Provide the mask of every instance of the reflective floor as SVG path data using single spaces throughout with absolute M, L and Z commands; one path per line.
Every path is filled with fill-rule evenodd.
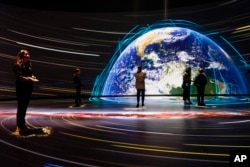
M 135 97 L 129 97 L 125 98 L 85 99 L 84 101 L 85 106 L 80 108 L 72 107 L 74 99 L 54 99 L 32 100 L 28 109 L 26 119 L 28 127 L 47 127 L 52 128 L 52 134 L 48 136 L 25 137 L 15 136 L 12 134 L 15 130 L 16 101 L 4 101 L 0 102 L 0 119 L 1 123 L 0 132 L 0 155 L 1 163 L 7 166 L 62 167 L 89 166 L 98 167 L 164 167 L 168 166 L 180 167 L 185 166 L 198 167 L 202 166 L 225 167 L 229 167 L 230 152 L 237 150 L 250 150 L 250 104 L 248 98 L 240 98 L 236 100 L 233 98 L 228 98 L 206 99 L 206 107 L 198 107 L 193 99 L 193 105 L 184 105 L 181 99 L 172 97 L 168 98 L 162 97 L 146 97 L 145 106 L 136 108 Z

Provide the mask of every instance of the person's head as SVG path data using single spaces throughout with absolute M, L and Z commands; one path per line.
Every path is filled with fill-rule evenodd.
M 77 67 L 76 69 L 75 67 L 75 73 L 74 71 L 75 75 L 80 75 L 81 70 L 79 70 L 81 69 Z
M 199 73 L 203 73 L 204 71 L 204 69 L 203 68 L 199 68 L 198 72 L 199 70 Z
M 17 55 L 16 58 L 16 62 L 19 64 L 25 63 L 29 61 L 30 61 L 30 55 L 29 51 L 22 49 L 24 50 L 20 50 Z
M 138 67 L 138 72 L 142 71 L 142 66 L 140 64 Z
M 191 71 L 191 67 L 187 67 L 185 70 L 185 72 L 189 73 L 190 75 Z

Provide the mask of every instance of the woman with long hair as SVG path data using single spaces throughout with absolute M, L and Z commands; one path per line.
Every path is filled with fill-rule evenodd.
M 13 68 L 16 78 L 16 87 L 17 105 L 16 122 L 17 128 L 16 132 L 20 134 L 24 133 L 27 129 L 25 118 L 30 99 L 33 91 L 34 83 L 38 81 L 34 75 L 32 74 L 31 67 L 30 55 L 28 51 L 26 50 L 20 50 L 17 55 L 16 58 Z

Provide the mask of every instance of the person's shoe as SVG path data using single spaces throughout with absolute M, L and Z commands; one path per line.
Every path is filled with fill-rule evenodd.
M 17 127 L 14 133 L 19 135 L 20 133 L 20 129 L 21 128 Z
M 201 106 L 206 106 L 205 103 L 201 103 Z
M 136 106 L 138 109 L 139 105 L 139 104 L 137 104 Z
M 29 128 L 25 126 L 26 127 L 19 128 L 18 126 L 16 131 L 18 131 L 19 135 L 27 135 L 29 130 Z

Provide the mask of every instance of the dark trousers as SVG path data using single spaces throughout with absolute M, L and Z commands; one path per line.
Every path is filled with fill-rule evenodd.
M 140 100 L 140 96 L 141 98 L 142 105 L 144 105 L 145 93 L 145 89 L 137 89 L 137 104 L 139 104 Z
M 183 99 L 184 101 L 188 101 L 189 103 L 190 99 L 190 86 L 186 86 L 188 87 L 183 88 Z
M 25 128 L 26 126 L 25 118 L 27 110 L 30 100 L 32 92 L 32 88 L 17 88 L 16 92 L 17 96 L 17 108 L 16 121 L 17 127 L 21 128 Z
M 198 105 L 204 104 L 204 98 L 205 86 L 198 86 L 197 89 L 197 101 Z
M 76 89 L 75 100 L 75 106 L 79 106 L 82 105 L 81 94 L 81 88 L 77 87 Z

